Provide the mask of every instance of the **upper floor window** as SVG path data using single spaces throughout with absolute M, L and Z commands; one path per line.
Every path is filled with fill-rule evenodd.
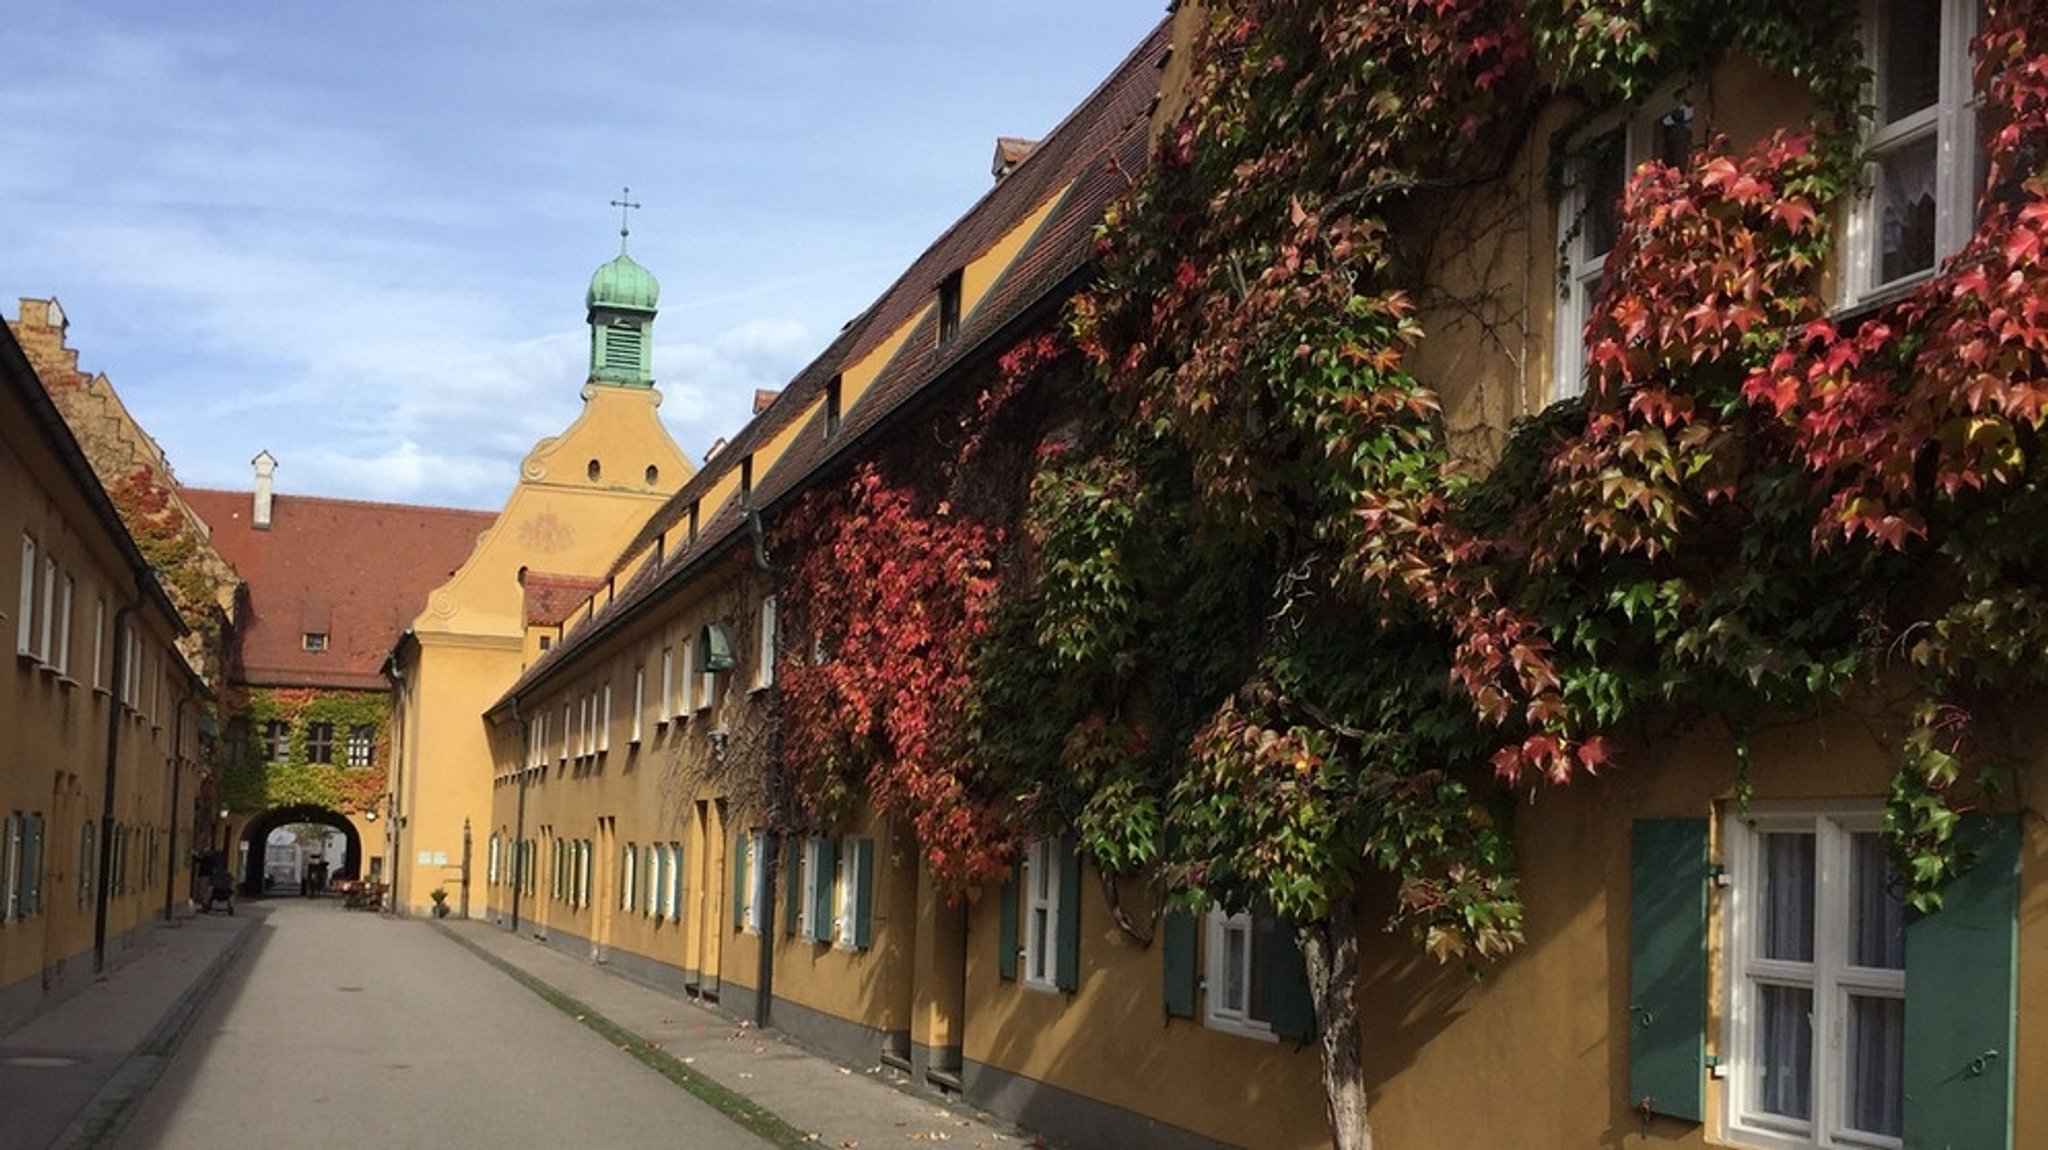
M 938 344 L 944 346 L 956 337 L 960 327 L 962 314 L 963 272 L 955 269 L 939 285 L 937 302 Z
M 345 762 L 352 767 L 370 767 L 373 763 L 374 757 L 375 727 L 370 724 L 354 724 L 349 729 Z
M 282 720 L 270 720 L 265 723 L 264 744 L 266 762 L 281 763 L 289 761 L 290 753 L 290 725 Z
M 761 604 L 756 671 L 754 685 L 756 689 L 763 689 L 773 685 L 775 680 L 775 669 L 774 664 L 777 641 L 778 616 L 777 599 L 773 594 L 763 598 Z
M 1630 177 L 1640 165 L 1655 160 L 1676 166 L 1685 164 L 1693 148 L 1693 109 L 1672 95 L 1652 100 L 1631 115 L 1606 117 L 1576 139 L 1564 169 L 1564 192 L 1560 208 L 1560 294 L 1556 315 L 1555 399 L 1571 398 L 1584 392 L 1586 364 L 1585 328 L 1597 298 L 1607 258 L 1620 236 L 1622 195 Z
M 34 650 L 34 626 L 33 621 L 36 575 L 39 566 L 37 543 L 31 535 L 23 534 L 22 541 L 17 621 L 17 653 L 23 656 L 32 655 Z
M 842 377 L 834 376 L 827 385 L 824 402 L 824 433 L 828 439 L 837 433 L 841 424 L 843 395 Z
M 1852 215 L 1848 273 L 1850 302 L 1923 278 L 1964 244 L 1974 224 L 1976 194 L 1985 175 L 1976 126 L 1979 102 L 1974 92 L 1969 43 L 1977 28 L 1978 0 L 1871 0 L 1866 9 L 1865 23 L 1874 112 L 1868 146 L 1867 183 Z
M 325 652 L 328 648 L 328 635 L 324 632 L 303 632 L 302 637 L 302 650 L 309 652 Z
M 334 725 L 330 722 L 312 722 L 307 725 L 307 758 L 309 762 L 328 764 L 333 762 Z

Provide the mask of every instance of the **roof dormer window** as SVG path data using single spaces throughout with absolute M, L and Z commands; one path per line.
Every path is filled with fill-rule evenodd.
M 938 289 L 938 327 L 937 344 L 942 347 L 949 343 L 958 335 L 962 316 L 962 288 L 963 274 L 961 270 L 955 269 L 941 282 Z

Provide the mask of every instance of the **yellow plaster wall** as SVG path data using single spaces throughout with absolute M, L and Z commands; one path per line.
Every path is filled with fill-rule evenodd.
M 116 615 L 136 597 L 134 576 L 72 477 L 49 451 L 29 413 L 0 391 L 0 572 L 0 639 L 6 651 L 0 670 L 0 727 L 8 746 L 0 761 L 0 814 L 40 814 L 43 819 L 42 910 L 0 926 L 0 993 L 36 987 L 42 974 L 92 951 L 97 884 L 81 891 L 81 848 L 88 821 L 98 842 L 106 803 L 109 708 L 119 708 L 112 819 L 130 832 L 124 888 L 110 894 L 105 932 L 112 952 L 118 953 L 131 929 L 185 896 L 184 861 L 192 845 L 191 798 L 198 787 L 193 692 L 170 620 L 147 602 L 128 616 L 128 629 L 141 638 L 135 705 L 123 705 L 93 681 L 96 603 L 106 605 L 98 656 L 108 688 L 114 688 Z M 16 654 L 22 539 L 26 532 L 37 541 L 37 612 L 45 558 L 56 558 L 59 576 L 73 579 L 68 675 Z M 52 627 L 51 659 L 57 659 L 62 628 Z M 173 770 L 181 771 L 176 808 L 172 804 Z M 172 744 L 183 733 L 183 752 Z
M 459 856 L 462 820 L 468 817 L 481 845 L 493 823 L 493 754 L 482 714 L 516 679 L 538 646 L 525 624 L 520 571 L 591 576 L 603 574 L 649 516 L 694 470 L 657 418 L 658 391 L 588 385 L 583 412 L 562 435 L 541 442 L 529 453 L 506 504 L 469 559 L 446 584 L 434 591 L 412 628 L 419 645 L 412 690 L 400 697 L 408 736 L 403 743 L 407 824 L 397 832 L 398 907 L 417 914 L 429 908 L 428 891 L 451 880 L 454 870 L 418 862 L 420 852 L 446 852 L 452 866 Z M 656 468 L 654 483 L 647 482 L 647 467 Z

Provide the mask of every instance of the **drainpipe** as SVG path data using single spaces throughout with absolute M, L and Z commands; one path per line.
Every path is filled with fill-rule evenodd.
M 389 864 L 388 886 L 392 914 L 403 914 L 400 868 L 403 852 L 405 818 L 401 811 L 406 755 L 409 750 L 404 735 L 409 707 L 405 675 L 395 655 L 391 658 L 389 675 L 396 687 L 398 704 L 392 732 L 393 772 L 387 826 Z
M 782 883 L 783 852 L 778 828 L 781 819 L 780 754 L 779 725 L 771 724 L 771 740 L 764 769 L 770 805 L 768 833 L 764 836 L 763 849 L 768 855 L 762 868 L 767 889 L 761 895 L 763 909 L 760 953 L 757 971 L 758 994 L 754 1021 L 757 1029 L 769 1026 L 773 997 L 774 953 L 777 936 L 777 892 Z M 758 510 L 750 510 L 747 519 L 756 567 L 766 576 L 772 590 L 779 590 L 780 572 L 767 559 L 763 526 Z
M 171 878 L 174 873 L 181 879 L 188 878 L 180 864 L 181 860 L 178 844 L 178 818 L 182 765 L 184 714 L 190 699 L 180 699 L 174 709 L 174 739 L 171 758 L 172 781 L 170 798 L 169 843 L 166 867 L 166 888 L 162 919 L 167 923 L 173 922 L 174 895 L 178 883 Z
M 510 930 L 516 937 L 520 928 L 521 901 L 525 879 L 524 833 L 528 782 L 530 765 L 527 760 L 531 753 L 531 747 L 527 747 L 528 754 L 519 759 L 514 837 L 512 841 L 513 877 L 511 901 Z M 515 730 L 523 741 L 528 736 L 517 696 L 512 697 L 512 713 Z
M 143 599 L 142 588 L 138 583 L 136 600 L 116 610 L 113 629 L 112 689 L 108 701 L 109 712 L 105 758 L 103 807 L 101 820 L 94 928 L 94 950 L 93 969 L 96 975 L 104 974 L 108 909 L 111 893 L 111 869 L 113 861 L 117 771 L 126 669 L 129 618 L 139 609 Z

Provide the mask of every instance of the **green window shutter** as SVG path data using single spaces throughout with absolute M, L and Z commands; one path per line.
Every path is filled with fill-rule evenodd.
M 1709 868 L 1708 821 L 1702 818 L 1639 819 L 1634 825 L 1631 862 L 1630 979 L 1627 1018 L 1629 1077 L 1627 1109 L 1649 1111 L 1695 1122 L 1704 1120 L 1704 1044 L 1707 996 L 1706 933 Z
M 782 853 L 786 873 L 785 881 L 784 934 L 796 934 L 800 919 L 802 850 L 800 840 L 792 838 L 785 842 L 785 848 Z
M 1270 1025 L 1277 1036 L 1285 1040 L 1304 1041 L 1314 1036 L 1315 1030 L 1314 1006 L 1303 954 L 1295 925 L 1284 919 L 1274 919 L 1273 924 L 1273 963 L 1268 985 Z
M 1071 840 L 1063 837 L 1057 848 L 1059 867 L 1059 907 L 1055 961 L 1055 985 L 1062 991 L 1075 991 L 1078 987 L 1078 967 L 1080 904 L 1080 860 Z
M 816 856 L 818 871 L 814 885 L 810 937 L 816 941 L 829 942 L 833 939 L 834 889 L 833 878 L 837 867 L 836 845 L 832 839 L 820 838 L 817 842 Z
M 1904 1145 L 2009 1148 L 2013 1145 L 2013 1090 L 2015 1053 L 2017 909 L 2020 827 L 2017 815 L 2005 814 L 1970 820 L 1958 838 L 1976 853 L 1975 867 L 1943 889 L 1943 910 L 1910 920 L 1906 929 L 1906 956 Z
M 43 875 L 43 817 L 39 814 L 33 814 L 27 817 L 22 863 L 26 882 L 26 889 L 23 899 L 22 913 L 28 915 L 39 914 L 43 909 L 42 879 Z
M 1193 913 L 1176 909 L 1166 913 L 1162 931 L 1164 994 L 1164 1010 L 1169 1017 L 1194 1017 L 1198 975 L 1196 961 L 1199 933 L 1198 919 Z
M 732 925 L 735 930 L 744 929 L 749 861 L 750 837 L 744 831 L 735 838 L 732 902 Z
M 855 948 L 865 950 L 871 946 L 875 879 L 874 862 L 874 841 L 868 837 L 856 841 L 853 859 L 857 873 L 855 919 L 853 936 Z
M 1013 982 L 1018 976 L 1019 926 L 1019 909 L 1022 878 L 1022 861 L 1013 861 L 1009 880 L 1001 889 L 999 902 L 998 959 L 999 978 Z

